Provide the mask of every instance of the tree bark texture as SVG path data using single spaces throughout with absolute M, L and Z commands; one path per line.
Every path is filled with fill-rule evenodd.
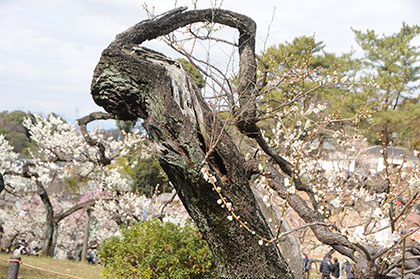
M 302 251 L 299 240 L 297 238 L 294 234 L 289 234 L 280 241 L 279 246 L 282 253 L 293 273 L 295 279 L 304 279 L 303 268 L 303 262 Z M 265 204 L 263 200 L 263 196 L 260 192 L 253 188 L 254 195 L 259 205 L 266 220 L 273 217 L 273 213 L 277 219 L 281 218 L 281 213 L 279 208 L 273 208 L 269 209 Z M 286 218 L 283 218 L 282 225 L 280 231 L 285 232 L 292 230 Z M 277 234 L 276 222 L 270 222 L 269 226 L 273 235 Z M 274 210 L 274 212 L 271 211 Z
M 145 119 L 145 126 L 156 154 L 164 170 L 175 187 L 180 198 L 202 234 L 209 244 L 216 261 L 219 278 L 295 278 L 276 245 L 259 245 L 257 237 L 240 226 L 239 222 L 229 220 L 230 212 L 217 203 L 219 197 L 212 184 L 204 180 L 201 169 L 205 160 L 210 171 L 217 179 L 216 185 L 221 187 L 221 192 L 226 199 L 233 204 L 236 213 L 256 234 L 266 238 L 271 238 L 271 232 L 256 202 L 247 177 L 245 167 L 245 160 L 227 133 L 223 130 L 223 126 L 201 96 L 191 78 L 181 65 L 159 53 L 137 46 L 142 42 L 167 34 L 179 28 L 195 22 L 215 22 L 227 25 L 238 29 L 240 34 L 241 76 L 244 80 L 238 84 L 246 90 L 253 85 L 245 81 L 255 73 L 254 45 L 255 35 L 255 23 L 247 17 L 228 11 L 211 9 L 190 11 L 180 8 L 169 12 L 154 19 L 141 22 L 119 35 L 102 54 L 94 73 L 91 90 L 93 99 L 108 112 L 123 120 L 131 120 L 140 117 Z M 220 135 L 220 139 L 214 150 L 210 146 L 210 136 L 212 135 Z M 250 55 L 252 63 L 245 63 L 242 58 Z M 211 148 L 211 156 L 205 156 Z

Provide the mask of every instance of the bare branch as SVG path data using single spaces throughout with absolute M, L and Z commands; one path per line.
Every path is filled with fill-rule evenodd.
M 315 225 L 311 226 L 311 228 L 318 240 L 325 244 L 329 245 L 341 253 L 356 261 L 354 253 L 356 251 L 367 253 L 367 258 L 371 255 L 362 247 L 360 247 L 348 241 L 345 237 L 340 234 L 333 232 L 324 226 L 315 224 L 322 221 L 314 209 L 310 208 L 304 200 L 297 194 L 287 194 L 287 189 L 283 183 L 282 176 L 273 165 L 267 163 L 268 177 L 272 179 L 270 184 L 275 191 L 283 198 L 289 195 L 288 200 L 289 204 L 304 221 L 309 224 L 314 223 Z
M 189 28 L 188 30 L 193 37 L 200 40 L 213 40 L 217 42 L 221 42 L 231 46 L 238 47 L 238 44 L 234 43 L 231 42 L 220 38 L 212 37 L 208 35 L 206 36 L 201 36 L 197 34 Z
M 80 203 L 55 216 L 53 220 L 57 223 L 61 221 L 63 219 L 69 216 L 77 211 L 81 209 L 86 209 L 84 208 L 92 207 L 97 201 L 97 199 L 92 199 L 85 202 L 81 203 Z M 105 199 L 103 198 L 100 200 L 104 200 Z M 112 199 L 110 198 L 105 198 L 106 199 Z
M 91 138 L 88 131 L 87 130 L 87 124 L 93 121 L 98 120 L 103 120 L 112 119 L 113 115 L 109 113 L 97 112 L 93 112 L 88 115 L 81 118 L 77 120 L 77 122 L 80 128 L 82 134 L 88 144 L 93 147 L 97 147 L 99 150 L 99 161 L 102 165 L 106 165 L 110 164 L 111 160 L 105 156 L 105 147 L 102 143 Z

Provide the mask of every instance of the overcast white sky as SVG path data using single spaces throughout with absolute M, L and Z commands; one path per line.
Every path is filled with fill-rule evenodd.
M 113 39 L 115 35 L 141 20 L 146 19 L 146 15 L 142 8 L 142 3 L 147 3 L 149 7 L 155 6 L 156 13 L 162 13 L 174 7 L 174 0 L 157 0 L 153 1 L 135 0 L 0 0 L 0 111 L 20 110 L 46 114 L 56 112 L 69 121 L 99 109 L 90 97 L 90 83 L 93 71 L 102 51 Z M 273 44 L 290 41 L 295 37 L 304 35 L 313 36 L 326 44 L 326 50 L 338 54 L 349 51 L 353 48 L 357 49 L 351 27 L 360 30 L 372 29 L 381 34 L 391 34 L 399 31 L 403 22 L 420 25 L 420 0 L 356 0 L 348 1 L 326 0 L 258 0 L 225 0 L 223 7 L 249 16 L 255 20 L 258 26 L 257 49 L 262 50 L 271 18 L 275 7 L 275 17 L 271 27 L 268 43 Z M 199 8 L 210 8 L 214 0 L 199 0 Z M 192 0 L 178 0 L 176 5 L 192 7 Z

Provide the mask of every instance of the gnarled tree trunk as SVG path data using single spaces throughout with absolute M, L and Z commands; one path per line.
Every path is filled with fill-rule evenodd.
M 156 52 L 136 46 L 144 41 L 169 33 L 178 28 L 196 22 L 211 21 L 227 25 L 238 29 L 240 34 L 239 45 L 241 64 L 240 87 L 246 90 L 255 85 L 255 58 L 254 53 L 255 23 L 247 17 L 229 11 L 219 10 L 199 10 L 183 12 L 186 9 L 177 9 L 151 20 L 143 21 L 117 36 L 116 40 L 103 52 L 94 74 L 91 91 L 95 102 L 109 112 L 124 120 L 141 118 L 145 119 L 145 126 L 161 165 L 174 185 L 181 200 L 211 248 L 216 261 L 219 278 L 293 278 L 292 273 L 275 244 L 267 245 L 259 245 L 257 235 L 267 239 L 271 239 L 271 232 L 256 202 L 249 183 L 245 160 L 219 121 L 214 121 L 214 114 L 201 96 L 190 77 L 178 63 Z M 255 231 L 255 235 L 244 229 L 237 221 L 227 219 L 232 214 L 217 203 L 219 195 L 212 185 L 204 179 L 201 170 L 205 161 L 210 171 L 216 178 L 222 194 L 235 207 L 235 213 Z M 210 135 L 220 135 L 220 140 L 213 149 L 210 145 Z

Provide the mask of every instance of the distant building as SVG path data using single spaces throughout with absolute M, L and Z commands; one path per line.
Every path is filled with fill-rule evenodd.
M 328 175 L 333 173 L 337 173 L 341 172 L 345 174 L 353 173 L 355 170 L 357 153 L 355 148 L 353 152 L 349 152 L 350 149 L 344 149 L 331 138 L 323 140 L 320 146 L 321 151 L 325 156 L 323 160 L 319 160 L 320 166 L 324 172 Z M 319 141 L 314 141 L 315 144 L 319 144 Z
M 408 167 L 412 167 L 419 161 L 418 157 L 414 155 L 414 152 L 411 152 L 406 149 L 407 148 L 390 146 L 387 149 L 387 160 L 389 165 L 395 167 L 400 167 L 404 163 L 407 168 Z M 371 173 L 376 173 L 380 172 L 385 169 L 385 164 L 382 145 L 377 145 L 366 148 L 363 152 L 367 157 L 367 162 Z M 406 160 L 405 164 L 403 160 Z
M 364 169 L 372 174 L 379 173 L 385 169 L 385 165 L 382 146 L 378 145 L 367 147 L 367 142 L 358 142 L 358 143 L 343 149 L 334 144 L 334 141 L 329 140 L 324 140 L 320 146 L 320 150 L 326 155 L 323 159 L 318 161 L 321 167 L 327 174 L 341 172 L 350 174 L 358 170 Z M 414 167 L 420 160 L 417 151 L 410 151 L 406 148 L 394 146 L 389 146 L 387 149 L 387 156 L 388 164 L 393 167 L 398 167 L 404 164 L 404 167 Z M 319 141 L 318 141 L 313 144 L 319 144 Z

